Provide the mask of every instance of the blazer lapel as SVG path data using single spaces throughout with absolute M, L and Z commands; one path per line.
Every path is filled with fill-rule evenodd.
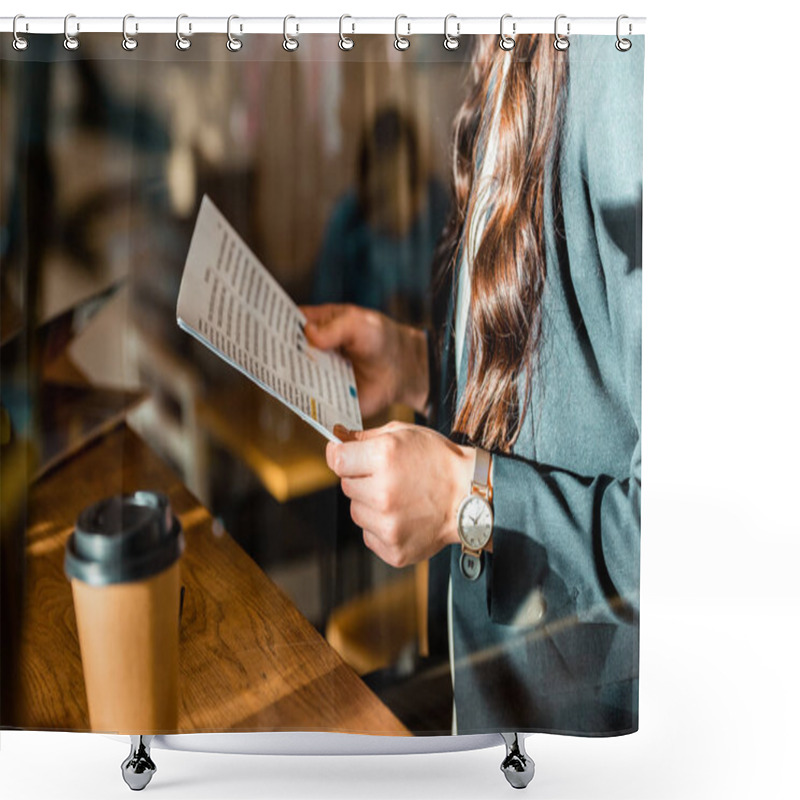
M 435 429 L 449 439 L 454 416 L 456 385 L 454 345 L 454 323 L 455 295 L 452 284 L 454 280 L 447 284 L 447 301 L 443 320 L 433 320 L 437 330 L 442 332 L 441 356 L 437 387 L 438 391 L 434 392 L 435 402 L 432 424 Z M 430 657 L 444 659 L 448 657 L 449 650 L 447 625 L 443 622 L 447 619 L 447 588 L 450 575 L 451 546 L 447 546 L 429 560 L 428 627 L 428 639 Z

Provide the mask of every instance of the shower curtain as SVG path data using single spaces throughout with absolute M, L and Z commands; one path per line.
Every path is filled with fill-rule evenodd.
M 126 51 L 115 34 L 85 34 L 76 50 L 63 48 L 63 36 L 32 35 L 24 52 L 0 40 L 0 246 L 2 293 L 2 728 L 91 731 L 86 647 L 64 560 L 80 512 L 108 496 L 148 490 L 166 495 L 183 530 L 176 726 L 162 733 L 240 730 L 329 730 L 352 733 L 422 735 L 521 731 L 597 736 L 630 733 L 638 728 L 639 557 L 641 468 L 641 296 L 643 36 L 620 50 L 611 36 L 575 35 L 560 49 L 551 35 L 518 35 L 506 50 L 494 35 L 461 37 L 458 48 L 443 48 L 441 37 L 416 35 L 403 50 L 392 36 L 361 35 L 348 50 L 332 35 L 305 35 L 293 51 L 276 35 L 251 36 L 237 51 L 220 35 L 195 36 L 187 50 L 176 49 L 174 36 L 153 33 Z M 206 195 L 308 319 L 353 363 L 365 433 L 334 445 L 177 326 L 175 305 L 202 197 Z M 366 356 L 368 330 L 383 337 Z M 488 470 L 478 475 L 479 452 L 488 454 Z

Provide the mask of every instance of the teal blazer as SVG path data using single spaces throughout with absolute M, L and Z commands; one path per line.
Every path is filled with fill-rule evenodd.
M 468 582 L 459 571 L 460 546 L 448 546 L 432 560 L 430 574 L 429 628 L 433 653 L 447 654 L 447 582 L 452 579 L 454 664 L 453 679 L 458 733 L 533 731 L 588 735 L 632 733 L 638 726 L 639 563 L 641 473 L 641 267 L 643 36 L 634 36 L 629 52 L 618 52 L 611 36 L 575 36 L 570 39 L 569 70 L 558 183 L 564 238 L 557 237 L 552 202 L 546 210 L 547 280 L 543 300 L 542 344 L 534 372 L 534 390 L 521 434 L 510 455 L 494 453 L 494 553 L 484 555 L 484 570 L 478 582 Z M 455 283 L 437 303 L 441 348 L 432 385 L 434 426 L 449 436 L 461 389 L 455 380 L 453 329 Z

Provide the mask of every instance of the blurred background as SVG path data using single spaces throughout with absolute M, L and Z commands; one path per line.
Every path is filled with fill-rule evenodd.
M 449 699 L 435 711 L 420 702 L 419 676 L 424 668 L 425 571 L 391 569 L 366 549 L 323 454 L 326 440 L 176 327 L 174 308 L 199 201 L 206 192 L 296 302 L 356 302 L 422 326 L 430 322 L 430 258 L 449 211 L 449 148 L 453 118 L 461 101 L 468 58 L 466 48 L 445 52 L 438 37 L 418 37 L 409 52 L 397 53 L 391 36 L 360 36 L 353 51 L 341 53 L 337 36 L 307 36 L 296 53 L 284 53 L 281 37 L 258 36 L 237 53 L 226 51 L 224 35 L 199 37 L 187 52 L 177 52 L 172 35 L 148 35 L 134 52 L 123 52 L 118 35 L 92 34 L 75 54 L 64 51 L 61 36 L 34 36 L 26 53 L 15 53 L 8 37 L 0 43 L 0 331 L 3 343 L 32 340 L 34 327 L 109 287 L 117 286 L 59 356 L 67 376 L 117 393 L 115 410 L 163 459 L 299 609 L 410 728 L 449 727 Z M 41 399 L 38 367 L 32 354 L 22 367 L 3 366 L 4 414 L 16 432 L 40 436 L 29 412 Z M 395 408 L 390 416 L 410 419 L 409 409 Z M 449 671 L 438 670 L 438 682 L 449 681 Z M 431 697 L 445 697 L 432 683 Z

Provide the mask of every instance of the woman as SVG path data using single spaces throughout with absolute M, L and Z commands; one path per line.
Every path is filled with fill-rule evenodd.
M 606 36 L 573 37 L 568 52 L 556 51 L 551 36 L 519 36 L 511 53 L 498 49 L 495 38 L 479 37 L 473 58 L 472 87 L 455 123 L 454 212 L 439 246 L 441 275 L 436 338 L 355 306 L 307 307 L 309 341 L 321 348 L 339 347 L 353 361 L 365 416 L 399 400 L 428 416 L 438 429 L 398 423 L 359 433 L 342 432 L 343 443 L 328 445 L 327 457 L 351 503 L 351 517 L 364 531 L 364 543 L 386 562 L 397 567 L 431 558 L 430 630 L 450 656 L 455 698 L 453 732 L 540 731 L 601 735 L 633 732 L 638 726 L 638 613 L 640 494 L 641 280 L 641 166 L 643 39 L 634 36 L 632 50 L 620 53 Z

